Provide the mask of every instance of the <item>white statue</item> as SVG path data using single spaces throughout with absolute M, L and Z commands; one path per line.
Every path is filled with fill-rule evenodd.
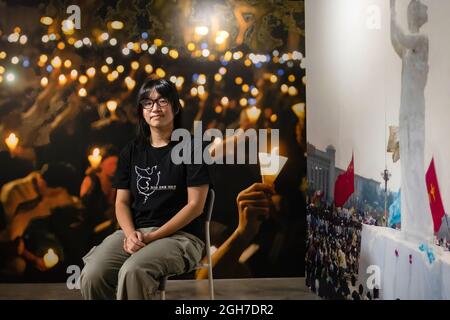
M 428 71 L 429 40 L 427 36 L 420 33 L 420 29 L 428 20 L 427 6 L 419 0 L 411 0 L 407 10 L 408 25 L 410 34 L 405 34 L 398 24 L 396 16 L 396 0 L 391 0 L 391 39 L 393 47 L 402 60 L 401 100 L 399 122 L 400 159 L 401 163 L 401 230 L 406 239 L 429 243 L 433 242 L 433 225 L 425 179 L 424 160 L 425 130 L 425 99 L 424 92 L 427 81 Z

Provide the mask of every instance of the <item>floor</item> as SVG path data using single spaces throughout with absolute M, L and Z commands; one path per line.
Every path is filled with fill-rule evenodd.
M 223 300 L 235 299 L 254 300 L 318 300 L 319 298 L 308 290 L 305 284 L 304 278 L 259 278 L 257 279 L 220 279 L 214 280 L 215 292 L 216 299 Z M 75 300 L 82 299 L 79 290 L 69 290 L 64 283 L 22 284 L 12 284 L 0 283 L 0 300 L 11 299 L 28 300 L 26 299 L 49 300 Z M 195 300 L 208 299 L 208 284 L 207 280 L 168 280 L 166 288 L 166 299 L 183 300 Z

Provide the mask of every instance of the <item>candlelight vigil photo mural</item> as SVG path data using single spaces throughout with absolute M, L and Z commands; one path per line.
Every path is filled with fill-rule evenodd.
M 96 295 L 92 265 L 105 267 L 107 251 L 116 249 L 114 259 L 137 260 L 148 247 L 156 248 L 155 261 L 164 253 L 177 255 L 166 271 L 176 279 L 208 279 L 211 268 L 195 269 L 196 263 L 207 260 L 207 251 L 211 254 L 213 279 L 305 277 L 306 202 L 312 187 L 306 179 L 306 74 L 304 1 L 200 0 L 174 1 L 26 1 L 2 0 L 0 8 L 0 283 L 66 283 L 80 290 L 84 298 L 108 298 L 107 293 Z M 119 272 L 117 298 L 133 298 L 132 290 L 121 282 L 126 275 Z M 352 147 L 341 149 L 335 143 L 337 166 L 352 158 Z M 210 223 L 205 227 L 211 190 L 215 190 Z M 358 146 L 354 145 L 356 173 L 361 162 Z M 444 156 L 435 155 L 436 169 L 442 170 Z M 388 99 L 393 109 L 398 99 L 393 95 Z M 318 140 L 316 148 L 323 148 L 325 140 Z M 391 68 L 393 84 L 397 74 Z M 377 107 L 384 113 L 384 103 Z
M 450 49 L 450 42 L 448 38 L 450 2 L 430 0 L 318 0 L 306 2 L 306 52 L 308 59 L 308 79 L 307 94 L 309 110 L 307 117 L 308 189 L 306 281 L 308 286 L 323 299 L 381 300 L 409 299 L 450 300 L 450 230 L 449 226 L 450 190 L 449 105 L 450 61 L 447 54 Z

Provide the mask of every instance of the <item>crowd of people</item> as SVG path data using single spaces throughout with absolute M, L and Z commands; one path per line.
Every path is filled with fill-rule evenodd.
M 307 225 L 306 280 L 306 285 L 323 299 L 344 300 L 367 300 L 378 299 L 379 293 L 377 288 L 366 292 L 362 285 L 357 286 L 358 266 L 360 247 L 362 223 L 376 223 L 376 221 L 362 216 L 357 212 L 352 210 L 337 208 L 321 204 L 312 203 L 307 206 Z

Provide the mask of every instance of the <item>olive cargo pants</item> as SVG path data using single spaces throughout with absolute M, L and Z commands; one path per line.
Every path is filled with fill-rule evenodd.
M 81 292 L 84 299 L 152 299 L 158 288 L 160 278 L 166 275 L 177 275 L 191 271 L 201 261 L 204 244 L 198 237 L 185 232 L 179 231 L 168 237 L 160 239 L 150 243 L 132 255 L 124 251 L 123 246 L 124 235 L 123 230 L 119 230 L 104 239 L 101 244 L 91 249 L 83 258 L 85 265 L 80 276 Z M 143 233 L 156 230 L 157 227 L 137 229 Z

